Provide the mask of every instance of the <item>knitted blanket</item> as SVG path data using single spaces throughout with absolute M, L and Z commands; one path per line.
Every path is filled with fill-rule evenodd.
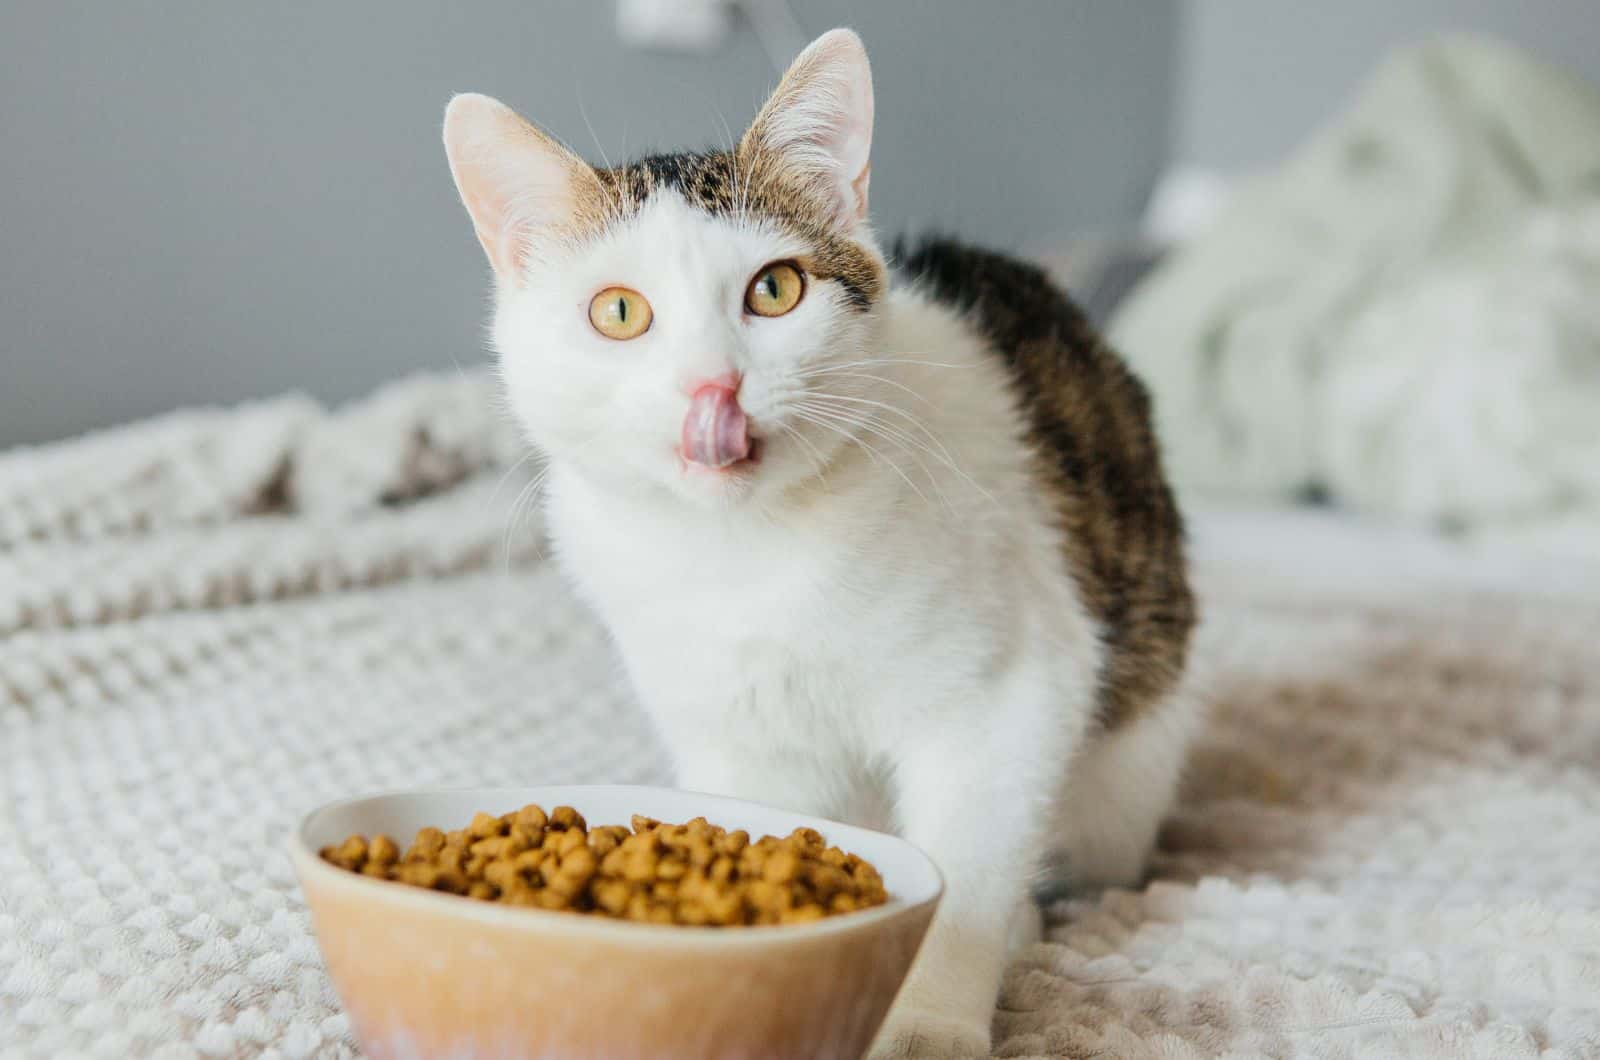
M 1345 108 L 1273 171 L 1246 183 L 1213 226 L 1179 248 L 1116 308 L 1109 334 L 1152 389 L 1170 470 L 1181 491 L 1213 496 L 1285 497 L 1314 488 L 1344 505 L 1422 526 L 1456 525 L 1487 537 L 1541 538 L 1543 546 L 1600 556 L 1600 431 L 1593 426 L 1600 395 L 1600 112 L 1598 88 L 1505 44 L 1486 39 L 1447 38 L 1399 51 L 1378 69 Z
M 353 793 L 407 786 L 666 780 L 669 766 L 615 667 L 607 640 L 544 558 L 518 442 L 495 415 L 487 381 L 471 376 L 407 382 L 333 413 L 300 398 L 174 417 L 0 458 L 0 1057 L 349 1057 L 358 1051 L 326 979 L 284 848 L 287 831 L 309 807 Z M 1048 938 L 1013 962 L 994 1019 L 998 1056 L 1600 1058 L 1600 576 L 1594 571 L 1306 514 L 1197 514 L 1194 552 L 1207 610 L 1196 653 L 1210 716 L 1147 887 L 1068 900 L 1050 909 Z

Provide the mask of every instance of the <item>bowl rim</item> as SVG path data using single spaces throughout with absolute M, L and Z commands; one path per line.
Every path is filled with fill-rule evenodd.
M 899 836 L 745 799 L 656 785 L 624 784 L 541 784 L 391 789 L 348 797 L 321 804 L 303 815 L 288 839 L 289 852 L 304 892 L 309 882 L 365 890 L 374 899 L 436 913 L 448 913 L 490 926 L 541 934 L 556 933 L 587 936 L 617 941 L 713 948 L 771 946 L 869 929 L 926 907 L 937 907 L 945 892 L 945 878 L 934 861 L 921 848 Z M 929 871 L 934 885 L 925 898 L 912 902 L 892 894 L 884 905 L 800 924 L 746 925 L 734 928 L 712 926 L 647 924 L 483 901 L 372 878 L 326 863 L 307 839 L 307 833 L 320 816 L 352 805 L 396 797 L 459 796 L 471 792 L 521 792 L 545 789 L 603 791 L 611 793 L 667 792 L 709 802 L 753 807 L 799 819 L 825 835 L 831 846 L 849 845 L 840 835 L 864 835 L 902 847 Z

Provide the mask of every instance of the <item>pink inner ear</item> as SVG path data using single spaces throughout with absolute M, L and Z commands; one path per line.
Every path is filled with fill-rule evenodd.
M 870 163 L 861 170 L 858 177 L 852 182 L 851 189 L 855 198 L 855 220 L 864 220 L 868 213 L 868 194 L 871 168 Z
M 529 237 L 570 217 L 574 203 L 574 176 L 580 164 L 555 142 L 538 132 L 506 106 L 485 96 L 465 95 L 454 98 L 446 112 L 444 140 L 453 175 L 461 197 L 492 267 L 503 282 L 515 282 L 519 277 Z
M 840 109 L 829 117 L 836 125 L 821 131 L 817 137 L 817 143 L 835 163 L 833 178 L 836 182 L 836 219 L 840 224 L 849 225 L 864 219 L 867 214 L 867 192 L 870 179 L 870 96 L 863 116 L 859 102 L 852 103 L 848 94 L 840 104 Z
M 481 197 L 470 198 L 463 193 L 463 201 L 474 220 L 474 231 L 495 273 L 503 278 L 512 278 L 521 271 L 523 250 L 522 241 L 516 238 L 514 233 L 504 226 L 505 207 L 488 202 Z M 498 223 L 500 227 L 489 227 Z
M 763 108 L 748 135 L 788 158 L 791 164 L 827 178 L 836 222 L 851 227 L 866 216 L 870 168 L 869 161 L 874 114 L 874 103 L 870 69 L 864 49 L 855 33 L 840 29 L 822 35 L 796 58 L 774 95 Z
M 521 246 L 513 234 L 504 230 L 495 231 L 486 228 L 477 218 L 502 217 L 506 214 L 503 208 L 484 202 L 481 198 L 471 202 L 463 192 L 463 201 L 474 220 L 474 231 L 494 271 L 499 275 L 514 276 L 521 268 Z

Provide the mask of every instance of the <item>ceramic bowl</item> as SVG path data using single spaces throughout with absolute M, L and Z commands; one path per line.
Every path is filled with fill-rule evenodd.
M 608 785 L 465 789 L 387 794 L 334 803 L 308 814 L 290 844 L 328 971 L 366 1054 L 374 1058 L 719 1058 L 858 1057 L 866 1050 L 907 974 L 940 899 L 943 884 L 933 863 L 919 849 L 894 836 L 738 800 L 662 788 Z M 405 845 L 421 826 L 461 827 L 479 810 L 500 815 L 530 803 L 575 806 L 591 824 L 625 824 L 636 813 L 675 823 L 703 816 L 716 825 L 781 836 L 800 826 L 815 827 L 829 842 L 876 865 L 892 898 L 882 907 L 799 925 L 708 928 L 640 924 L 483 902 L 360 876 L 324 863 L 316 852 L 353 834 L 387 833 Z

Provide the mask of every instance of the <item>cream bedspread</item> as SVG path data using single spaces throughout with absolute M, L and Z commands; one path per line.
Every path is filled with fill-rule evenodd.
M 493 415 L 484 378 L 413 379 L 337 414 L 298 399 L 169 418 L 55 446 L 0 455 L 0 1057 L 350 1056 L 356 1050 L 325 978 L 283 847 L 290 825 L 312 805 L 352 793 L 409 785 L 665 779 L 668 768 L 593 621 L 578 608 L 540 549 L 536 517 L 510 517 L 528 470 L 505 470 L 519 446 Z M 995 1019 L 997 1056 L 1600 1057 L 1600 578 L 1595 571 L 1307 514 L 1221 512 L 1193 519 L 1205 618 L 1197 649 L 1211 715 L 1148 887 L 1064 902 L 1051 910 L 1049 937 L 1010 968 Z

